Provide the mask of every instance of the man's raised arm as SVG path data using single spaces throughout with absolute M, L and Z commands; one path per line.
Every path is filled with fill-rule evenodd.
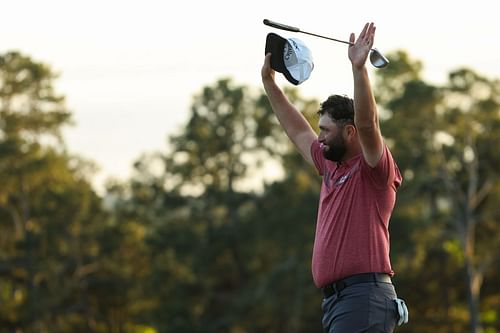
M 291 104 L 283 92 L 277 85 L 275 81 L 275 72 L 271 67 L 271 54 L 267 53 L 261 72 L 263 85 L 273 110 L 287 135 L 297 148 L 306 161 L 312 165 L 314 165 L 310 152 L 310 148 L 313 141 L 317 139 L 317 135 L 303 115 Z
M 365 64 L 370 51 L 373 45 L 375 33 L 375 27 L 373 23 L 366 23 L 356 41 L 353 32 L 350 37 L 350 42 L 355 44 L 350 46 L 348 51 L 352 66 L 354 85 L 354 94 L 355 124 L 357 129 L 364 158 L 371 167 L 375 167 L 378 163 L 383 153 L 383 140 L 380 129 L 377 109 L 368 74 Z

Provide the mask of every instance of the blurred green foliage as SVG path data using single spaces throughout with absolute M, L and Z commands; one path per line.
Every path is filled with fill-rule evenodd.
M 105 197 L 97 196 L 90 184 L 92 164 L 68 153 L 60 133 L 63 126 L 71 125 L 71 115 L 51 85 L 56 77 L 50 68 L 14 51 L 0 57 L 0 332 L 217 332 L 238 333 L 261 332 L 321 332 L 321 292 L 313 286 L 310 269 L 320 178 L 295 151 L 275 119 L 263 91 L 237 85 L 225 77 L 195 94 L 186 128 L 170 137 L 168 151 L 141 156 L 134 165 L 135 173 L 126 183 L 109 183 Z M 482 77 L 467 68 L 450 73 L 447 85 L 434 86 L 421 79 L 422 64 L 400 50 L 390 55 L 391 65 L 376 74 L 374 84 L 381 115 L 382 132 L 397 161 L 404 178 L 390 226 L 392 263 L 396 272 L 394 279 L 399 296 L 406 300 L 410 310 L 410 322 L 397 332 L 500 332 L 500 251 L 500 205 L 500 185 L 498 178 L 500 107 L 499 81 Z M 318 101 L 303 99 L 296 89 L 286 89 L 288 97 L 316 128 Z M 264 177 L 271 172 L 282 176 L 271 179 Z

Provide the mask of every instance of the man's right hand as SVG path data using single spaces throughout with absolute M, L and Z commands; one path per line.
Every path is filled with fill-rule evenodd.
M 271 67 L 271 53 L 267 53 L 265 57 L 264 63 L 261 70 L 261 74 L 263 83 L 269 83 L 274 82 L 275 78 L 275 72 Z

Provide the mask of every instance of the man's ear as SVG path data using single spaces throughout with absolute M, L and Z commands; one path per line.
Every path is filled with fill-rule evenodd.
M 355 126 L 351 124 L 346 124 L 344 127 L 344 133 L 345 139 L 350 141 L 354 139 L 357 131 Z

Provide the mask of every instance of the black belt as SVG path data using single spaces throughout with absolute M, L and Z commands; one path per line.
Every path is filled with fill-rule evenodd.
M 389 275 L 384 273 L 364 273 L 360 274 L 356 274 L 330 284 L 322 288 L 323 293 L 325 297 L 329 297 L 336 293 L 338 293 L 349 286 L 361 283 L 375 282 L 388 283 L 392 283 Z

